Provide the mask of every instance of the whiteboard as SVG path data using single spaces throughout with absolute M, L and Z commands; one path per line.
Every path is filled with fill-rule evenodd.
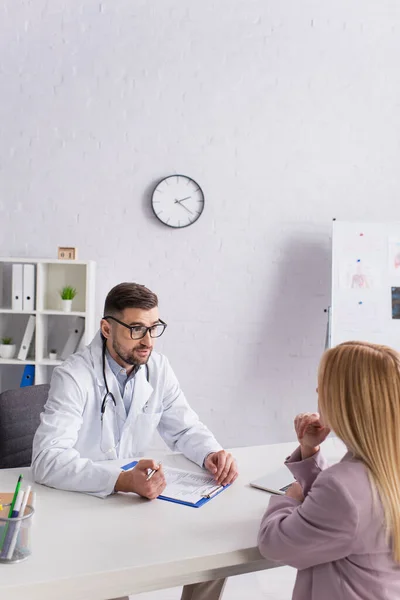
M 334 346 L 342 342 L 352 340 L 366 341 L 388 345 L 400 351 L 400 222 L 382 223 L 370 223 L 334 221 L 332 240 L 332 294 L 330 314 L 330 346 Z

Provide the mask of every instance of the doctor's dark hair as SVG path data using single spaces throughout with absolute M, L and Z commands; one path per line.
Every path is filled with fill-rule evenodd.
M 106 298 L 103 315 L 114 315 L 122 313 L 127 308 L 136 308 L 145 310 L 149 310 L 158 306 L 158 299 L 157 295 L 143 285 L 129 282 L 125 282 L 117 285 L 111 289 Z

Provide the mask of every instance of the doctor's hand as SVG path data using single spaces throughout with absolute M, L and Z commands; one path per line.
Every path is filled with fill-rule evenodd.
M 150 499 L 154 499 L 158 497 L 166 487 L 166 483 L 162 468 L 156 461 L 147 459 L 141 459 L 138 463 L 132 470 L 122 472 L 118 478 L 115 487 L 115 492 L 133 492 L 143 497 Z M 156 473 L 147 481 L 148 473 L 149 468 L 151 470 L 155 469 Z
M 236 462 L 232 455 L 224 450 L 220 450 L 222 451 L 210 453 L 206 458 L 204 462 L 204 467 L 211 473 L 218 484 L 225 486 L 234 482 L 238 476 L 238 470 Z
M 305 459 L 313 455 L 319 450 L 319 446 L 326 438 L 330 432 L 330 429 L 322 424 L 318 413 L 302 413 L 297 415 L 294 421 L 295 430 L 300 444 L 302 458 Z

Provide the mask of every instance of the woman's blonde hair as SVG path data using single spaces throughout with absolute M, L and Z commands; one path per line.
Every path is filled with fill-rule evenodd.
M 364 342 L 345 342 L 325 352 L 321 360 L 318 377 L 318 387 L 319 403 L 323 419 L 354 454 L 368 469 L 370 477 L 378 492 L 383 506 L 387 531 L 392 538 L 394 560 L 400 563 L 400 355 L 394 350 L 388 347 Z

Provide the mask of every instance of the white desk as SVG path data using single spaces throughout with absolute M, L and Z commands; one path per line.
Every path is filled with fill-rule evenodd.
M 58 491 L 35 484 L 37 499 L 32 535 L 33 554 L 23 563 L 12 565 L 0 565 L 0 599 L 8 600 L 101 600 L 270 568 L 277 566 L 264 560 L 258 552 L 256 541 L 260 521 L 269 500 L 268 493 L 249 487 L 248 482 L 276 469 L 295 447 L 296 443 L 233 449 L 239 463 L 240 476 L 233 486 L 199 509 L 157 500 L 148 501 L 133 495 L 114 495 L 104 500 L 82 494 Z M 31 480 L 30 469 L 0 470 L 0 491 L 13 491 L 18 473 L 23 472 L 26 483 Z M 181 455 L 166 455 L 163 459 L 165 465 L 198 469 Z M 328 458 L 344 454 L 338 440 L 328 440 Z

